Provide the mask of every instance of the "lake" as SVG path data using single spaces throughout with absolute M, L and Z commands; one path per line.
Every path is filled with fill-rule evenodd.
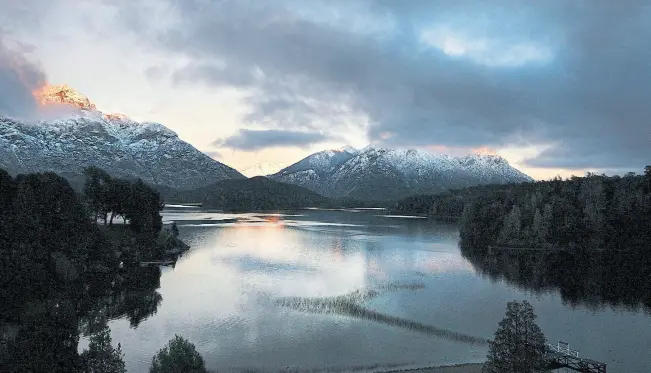
M 484 340 L 491 338 L 510 300 L 529 300 L 536 310 L 538 321 L 549 342 L 566 341 L 583 356 L 605 362 L 611 372 L 651 372 L 651 316 L 647 307 L 579 297 L 572 301 L 555 286 L 528 286 L 507 276 L 487 275 L 487 270 L 463 255 L 458 246 L 458 227 L 454 224 L 410 217 L 385 216 L 383 210 L 357 210 L 335 211 L 308 210 L 285 214 L 224 214 L 192 208 L 168 208 L 163 213 L 165 222 L 177 221 L 181 238 L 193 247 L 171 268 L 163 268 L 153 310 L 135 327 L 126 318 L 109 322 L 114 344 L 121 343 L 129 372 L 147 372 L 152 356 L 177 333 L 192 341 L 204 358 L 208 368 L 219 371 L 354 370 L 412 367 L 484 361 L 488 346 Z M 87 339 L 81 338 L 80 349 L 86 348 Z

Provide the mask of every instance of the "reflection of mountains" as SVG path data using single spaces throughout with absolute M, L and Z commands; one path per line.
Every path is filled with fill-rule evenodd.
M 537 293 L 558 290 L 563 300 L 573 305 L 582 305 L 592 309 L 600 309 L 606 306 L 629 310 L 637 310 L 641 308 L 651 313 L 651 253 L 648 249 L 609 250 L 591 253 L 551 252 L 530 251 L 526 252 L 519 252 L 512 250 L 495 250 L 490 254 L 483 250 L 462 248 L 463 256 L 468 259 L 477 271 L 493 280 L 505 280 L 509 283 L 514 284 Z
M 377 290 L 371 289 L 358 290 L 348 294 L 340 296 L 318 298 L 290 297 L 280 298 L 277 303 L 282 306 L 305 312 L 320 313 L 329 313 L 343 315 L 376 322 L 432 335 L 449 340 L 473 344 L 487 344 L 487 339 L 460 333 L 411 320 L 388 315 L 366 308 L 362 304 L 388 291 L 396 291 L 401 289 L 414 290 L 424 288 L 423 284 L 404 284 L 390 283 Z

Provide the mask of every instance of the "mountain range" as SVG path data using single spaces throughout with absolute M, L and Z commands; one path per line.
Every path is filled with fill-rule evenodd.
M 57 115 L 57 119 L 29 121 L 0 116 L 0 167 L 14 173 L 53 171 L 72 179 L 79 178 L 86 166 L 97 166 L 118 177 L 139 178 L 162 189 L 192 190 L 214 185 L 226 180 L 246 180 L 245 176 L 236 170 L 209 157 L 178 137 L 176 133 L 161 124 L 148 122 L 137 122 L 122 114 L 106 114 L 99 111 L 89 99 L 65 85 L 44 87 L 35 93 L 36 102 L 44 106 L 65 106 L 65 115 Z M 317 152 L 267 177 L 272 180 L 303 187 L 326 197 L 365 200 L 391 200 L 415 194 L 433 194 L 449 189 L 484 184 L 523 182 L 533 180 L 514 168 L 504 159 L 497 156 L 472 154 L 464 157 L 456 157 L 419 150 L 401 150 L 369 147 L 359 150 L 351 147 Z M 277 170 L 273 165 L 258 164 L 242 172 L 248 174 L 260 174 L 271 168 Z M 254 190 L 279 190 L 257 179 Z M 237 183 L 232 186 L 244 187 Z
M 447 190 L 485 184 L 500 184 L 533 181 L 530 177 L 512 167 L 506 160 L 499 156 L 473 154 L 462 157 L 456 157 L 414 149 L 402 150 L 368 147 L 361 150 L 347 147 L 341 149 L 324 151 L 313 154 L 269 177 L 278 181 L 302 186 L 332 198 L 342 198 L 384 200 L 395 199 L 417 194 L 434 194 Z
M 27 121 L 0 116 L 0 167 L 14 173 L 53 171 L 73 179 L 82 173 L 86 166 L 98 166 L 115 176 L 129 178 L 140 178 L 151 184 L 183 189 L 193 189 L 226 179 L 245 179 L 238 171 L 209 157 L 179 138 L 175 132 L 158 123 L 136 122 L 121 114 L 105 114 L 97 110 L 89 100 L 66 86 L 51 86 L 38 97 L 38 101 L 47 105 L 57 104 L 66 105 L 67 113 L 54 120 Z

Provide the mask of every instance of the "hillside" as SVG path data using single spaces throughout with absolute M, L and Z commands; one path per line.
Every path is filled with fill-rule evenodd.
M 329 199 L 305 188 L 299 186 L 278 182 L 261 176 L 248 179 L 228 180 L 221 181 L 208 186 L 189 191 L 175 191 L 168 189 L 162 192 L 167 201 L 178 202 L 202 202 L 205 207 L 214 208 L 229 211 L 249 211 L 264 210 L 297 209 L 318 206 L 324 206 L 330 203 Z

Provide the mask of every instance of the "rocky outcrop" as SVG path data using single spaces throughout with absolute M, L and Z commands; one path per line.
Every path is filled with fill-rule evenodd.
M 38 89 L 33 92 L 34 96 L 38 103 L 42 106 L 62 104 L 71 106 L 85 110 L 96 110 L 96 106 L 85 96 L 81 94 L 64 83 L 63 85 L 46 85 Z

